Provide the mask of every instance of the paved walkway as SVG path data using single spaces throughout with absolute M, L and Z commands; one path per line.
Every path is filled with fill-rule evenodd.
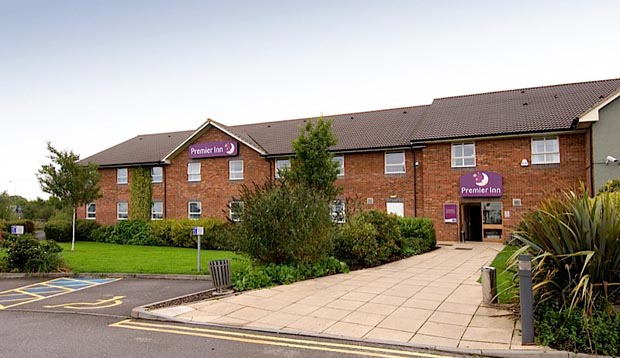
M 265 289 L 250 291 L 231 297 L 150 311 L 155 314 L 174 319 L 256 329 L 264 329 L 285 332 L 415 344 L 421 346 L 479 349 L 525 349 L 520 344 L 521 338 L 510 312 L 482 305 L 482 291 L 478 280 L 481 266 L 489 264 L 504 245 L 487 243 L 468 243 L 442 247 L 432 252 L 377 267 Z

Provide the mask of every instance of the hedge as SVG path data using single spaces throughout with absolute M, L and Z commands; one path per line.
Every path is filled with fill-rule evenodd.
M 47 239 L 59 242 L 70 242 L 72 238 L 72 223 L 69 221 L 51 221 L 45 224 L 44 231 Z M 101 225 L 92 220 L 76 220 L 76 241 L 93 241 L 93 231 L 100 227 Z
M 22 226 L 24 226 L 24 234 L 30 234 L 34 233 L 35 228 L 35 224 L 34 221 L 26 219 L 22 219 L 24 220 L 16 220 L 6 221 L 2 223 L 2 230 L 8 233 L 12 232 L 11 231 L 11 226 L 17 225 Z

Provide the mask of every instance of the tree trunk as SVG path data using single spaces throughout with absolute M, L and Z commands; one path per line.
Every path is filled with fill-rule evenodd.
M 76 209 L 74 206 L 73 210 L 72 221 L 72 239 L 71 250 L 73 253 L 74 249 L 75 239 L 76 221 Z

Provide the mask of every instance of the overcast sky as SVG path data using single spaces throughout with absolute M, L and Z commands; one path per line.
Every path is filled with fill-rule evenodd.
M 336 1 L 158 1 L 104 0 L 46 1 L 0 0 L 0 156 L 0 190 L 30 198 L 43 197 L 34 174 L 47 161 L 46 141 L 59 148 L 72 150 L 84 158 L 139 134 L 195 129 L 209 117 L 228 125 L 400 107 L 430 103 L 433 98 L 508 89 L 620 77 L 620 1 L 430 1 Z

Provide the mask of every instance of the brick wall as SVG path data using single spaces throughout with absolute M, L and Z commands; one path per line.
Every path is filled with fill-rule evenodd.
M 508 239 L 508 230 L 515 227 L 525 210 L 535 207 L 547 196 L 565 189 L 578 188 L 580 181 L 586 181 L 585 134 L 560 135 L 560 164 L 531 165 L 531 137 L 481 140 L 476 141 L 476 168 L 451 168 L 451 143 L 429 144 L 423 151 L 423 210 L 419 214 L 433 219 L 437 233 L 438 240 L 459 240 L 459 224 L 443 223 L 443 203 L 462 203 L 459 192 L 459 179 L 461 175 L 474 171 L 493 171 L 503 175 L 503 197 L 497 199 L 502 201 L 504 211 L 509 211 L 510 217 L 503 217 L 503 239 Z M 522 199 L 522 207 L 513 207 L 512 198 Z M 530 165 L 526 167 L 521 166 L 522 159 L 527 159 Z M 470 201 L 485 201 L 479 200 L 466 199 Z
M 130 205 L 130 193 L 129 184 L 117 184 L 116 168 L 105 168 L 99 170 L 101 175 L 100 184 L 102 198 L 95 201 L 96 205 L 96 221 L 103 224 L 114 224 L 117 220 L 117 214 L 116 210 L 118 201 L 126 201 Z M 86 218 L 86 208 L 84 207 L 78 208 L 77 217 L 82 219 Z M 131 182 L 131 168 L 128 171 L 128 182 Z

